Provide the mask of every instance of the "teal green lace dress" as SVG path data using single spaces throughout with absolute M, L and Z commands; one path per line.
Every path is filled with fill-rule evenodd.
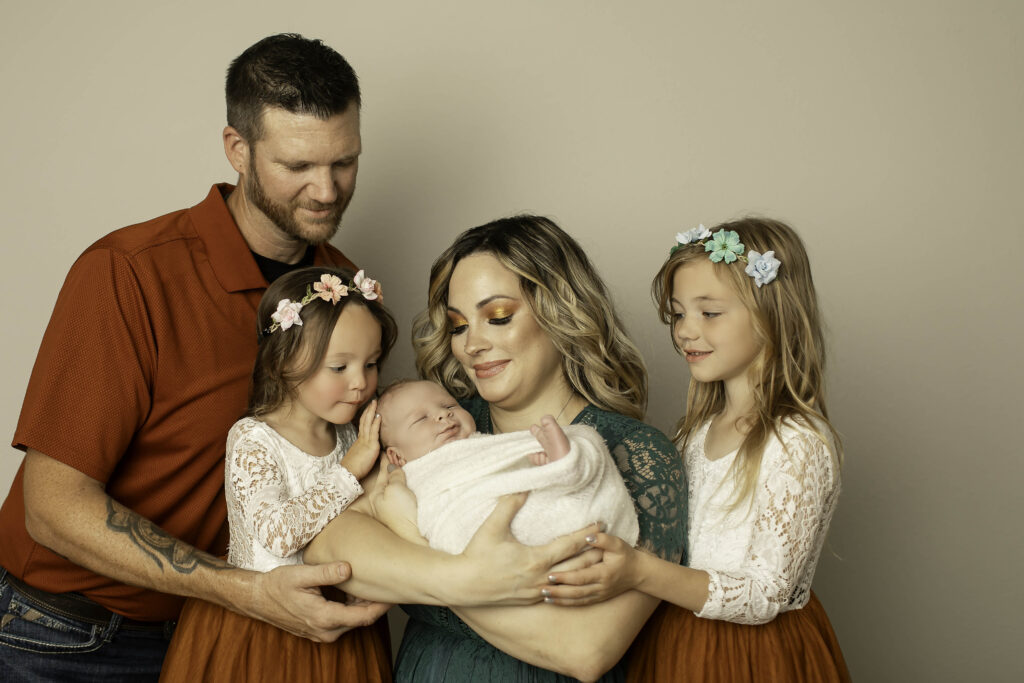
M 625 481 L 638 513 L 640 529 L 639 545 L 666 559 L 679 562 L 685 545 L 686 509 L 686 491 L 681 458 L 671 441 L 660 431 L 632 418 L 588 406 L 572 422 L 593 426 L 604 438 Z M 568 682 L 574 679 L 520 661 L 487 643 L 448 608 L 407 604 L 404 608 L 410 617 L 397 657 L 395 676 L 396 683 L 483 683 Z M 478 431 L 492 433 L 488 405 L 477 396 L 463 403 L 476 420 Z M 604 681 L 625 681 L 624 662 L 620 663 L 599 680 Z

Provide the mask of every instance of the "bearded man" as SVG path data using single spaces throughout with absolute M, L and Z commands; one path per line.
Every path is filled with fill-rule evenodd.
M 57 300 L 29 382 L 13 445 L 27 452 L 0 513 L 0 680 L 156 680 L 184 595 L 202 598 L 315 640 L 331 641 L 352 628 L 373 623 L 388 607 L 380 604 L 348 605 L 325 601 L 316 587 L 345 581 L 351 572 L 347 564 L 283 567 L 265 574 L 237 569 L 218 559 L 226 550 L 223 452 L 229 427 L 244 413 L 256 346 L 256 306 L 269 282 L 290 269 L 313 264 L 354 267 L 342 253 L 329 244 L 354 193 L 360 151 L 360 94 L 357 76 L 342 56 L 321 42 L 285 33 L 260 40 L 231 63 L 226 79 L 227 123 L 223 136 L 225 154 L 238 175 L 237 187 L 219 183 L 195 206 L 110 233 L 88 248 L 72 267 Z

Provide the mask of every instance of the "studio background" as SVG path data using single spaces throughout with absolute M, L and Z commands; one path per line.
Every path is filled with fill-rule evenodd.
M 424 303 L 429 265 L 460 231 L 523 210 L 550 216 L 580 241 L 603 275 L 650 368 L 651 394 L 648 421 L 669 433 L 681 411 L 687 375 L 650 303 L 649 284 L 679 230 L 756 213 L 788 220 L 806 240 L 830 333 L 830 410 L 846 444 L 843 493 L 814 585 L 836 629 L 856 681 L 1020 681 L 1024 676 L 1021 657 L 1022 463 L 1019 433 L 1024 281 L 1021 195 L 1024 187 L 1024 4 L 1012 0 L 719 3 L 634 1 L 402 2 L 91 2 L 2 0 L 0 14 L 2 271 L 3 338 L 0 434 L 11 439 L 39 342 L 69 266 L 89 244 L 113 229 L 198 203 L 214 182 L 235 180 L 219 142 L 224 122 L 223 77 L 229 61 L 264 35 L 290 30 L 323 39 L 353 63 L 363 87 L 363 145 L 358 189 L 335 243 L 383 284 L 402 335 L 386 378 L 413 374 L 408 324 Z M 6 493 L 22 455 L 9 447 L 0 461 L 0 491 Z

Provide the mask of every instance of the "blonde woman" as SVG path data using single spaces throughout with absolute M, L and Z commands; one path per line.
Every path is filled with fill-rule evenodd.
M 604 550 L 603 562 L 585 569 L 556 574 L 551 593 L 557 603 L 573 606 L 606 599 L 622 590 L 638 590 L 665 601 L 632 650 L 629 675 L 632 681 L 744 681 L 833 682 L 850 680 L 843 657 L 825 611 L 811 591 L 811 583 L 839 493 L 840 442 L 827 417 L 823 391 L 824 342 L 807 252 L 796 233 L 782 222 L 762 219 L 745 219 L 707 230 L 703 226 L 681 234 L 652 286 L 662 320 L 671 326 L 673 344 L 689 365 L 691 377 L 686 410 L 675 436 L 682 445 L 689 481 L 690 566 L 681 566 L 636 551 L 612 536 L 600 533 L 593 544 Z
M 481 433 L 501 433 L 526 429 L 548 413 L 560 424 L 586 424 L 595 428 L 605 440 L 628 487 L 640 520 L 640 547 L 674 563 L 679 561 L 684 544 L 685 494 L 681 463 L 672 444 L 661 432 L 640 422 L 647 399 L 646 371 L 637 350 L 625 334 L 602 281 L 577 243 L 550 220 L 532 215 L 499 220 L 464 232 L 436 261 L 431 271 L 427 310 L 418 318 L 413 335 L 421 376 L 440 382 L 469 409 Z M 364 553 L 376 560 L 364 570 L 348 545 L 344 555 L 353 567 L 352 593 L 370 599 L 421 604 L 405 607 L 411 616 L 399 651 L 396 674 L 397 681 L 526 681 L 621 680 L 625 670 L 619 660 L 658 603 L 656 598 L 631 590 L 599 604 L 569 610 L 546 604 L 521 607 L 461 606 L 459 601 L 422 600 L 394 594 L 409 573 L 415 583 L 431 582 L 444 591 L 449 577 L 426 578 L 405 560 L 405 551 L 385 533 L 363 536 L 368 544 L 386 538 L 391 563 L 401 563 L 398 572 L 376 547 Z M 547 570 L 539 575 L 529 566 L 521 568 L 516 583 L 536 589 L 538 597 L 548 596 Z M 335 522 L 341 538 L 347 512 Z M 335 531 L 330 526 L 321 539 Z M 583 561 L 593 561 L 593 550 Z

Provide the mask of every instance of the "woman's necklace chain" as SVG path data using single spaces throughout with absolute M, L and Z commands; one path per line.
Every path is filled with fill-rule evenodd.
M 575 390 L 572 390 L 555 419 L 556 423 L 558 423 L 572 399 L 576 394 Z M 489 411 L 490 420 L 492 429 L 492 434 L 504 434 L 503 430 L 499 429 L 494 419 L 493 414 Z

